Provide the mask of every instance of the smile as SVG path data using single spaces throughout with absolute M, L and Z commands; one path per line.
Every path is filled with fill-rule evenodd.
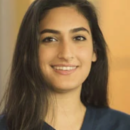
M 59 67 L 55 66 L 52 68 L 59 70 L 74 70 L 76 67 L 77 66 L 73 67 Z
M 68 75 L 73 73 L 73 71 L 74 73 L 77 68 L 76 66 L 74 67 L 67 67 L 57 66 L 59 67 L 55 66 L 52 66 L 52 67 L 56 73 L 63 75 Z

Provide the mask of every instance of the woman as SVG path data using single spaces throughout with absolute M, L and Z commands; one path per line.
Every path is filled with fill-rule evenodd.
M 12 68 L 8 90 L 6 94 L 6 101 L 5 106 L 0 118 L 0 129 L 5 130 L 55 130 L 108 130 L 130 130 L 130 116 L 124 113 L 109 108 L 107 96 L 108 72 L 107 46 L 101 31 L 99 27 L 95 10 L 92 4 L 85 0 L 35 0 L 31 5 L 24 17 L 18 36 L 13 59 Z

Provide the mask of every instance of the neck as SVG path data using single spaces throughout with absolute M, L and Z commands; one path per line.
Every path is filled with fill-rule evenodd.
M 86 108 L 82 103 L 80 99 L 81 87 L 78 87 L 73 90 L 70 90 L 66 92 L 62 93 L 52 93 L 49 104 L 49 107 L 47 115 L 45 119 L 46 122 L 52 126 L 57 126 L 58 123 L 59 124 L 63 124 L 61 123 L 65 124 L 70 122 L 77 122 L 77 120 L 81 120 L 81 122 L 83 121 L 86 110 Z M 53 124 L 52 122 L 52 116 L 54 120 Z M 56 125 L 54 125 L 55 123 Z

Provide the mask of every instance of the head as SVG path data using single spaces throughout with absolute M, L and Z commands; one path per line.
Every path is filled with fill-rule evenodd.
M 47 99 L 49 95 L 49 90 L 53 90 L 59 92 L 63 92 L 67 91 L 76 87 L 81 87 L 81 100 L 85 106 L 90 105 L 97 107 L 108 107 L 107 96 L 108 70 L 108 61 L 106 51 L 107 46 L 101 31 L 99 27 L 96 13 L 94 8 L 92 4 L 85 0 L 35 0 L 29 8 L 25 15 L 19 31 L 18 37 L 14 54 L 9 86 L 10 86 L 7 103 L 6 104 L 6 112 L 8 116 L 8 122 L 11 122 L 11 118 L 14 118 L 15 128 L 26 129 L 30 129 L 28 122 L 34 124 L 33 128 L 38 128 L 42 117 L 47 109 Z M 77 67 L 75 71 L 69 75 L 58 74 L 53 67 L 58 64 L 72 64 Z M 17 118 L 15 118 L 19 116 L 20 121 L 16 125 Z M 19 125 L 23 121 L 23 126 Z M 48 32 L 50 28 L 52 33 Z M 59 80 L 63 82 L 58 83 Z M 48 42 L 49 39 L 52 42 Z M 12 98 L 14 102 L 12 104 Z M 26 119 L 23 117 L 26 116 Z
M 91 67 L 92 62 L 96 62 L 96 53 L 94 50 L 93 45 L 93 41 L 91 32 L 88 21 L 77 9 L 75 6 L 65 6 L 61 7 L 57 7 L 49 10 L 48 12 L 40 22 L 39 30 L 40 32 L 39 56 L 39 60 L 40 68 L 43 74 L 43 78 L 48 82 L 49 86 L 51 86 L 54 91 L 54 93 L 61 92 L 66 92 L 79 87 L 81 88 L 82 87 L 82 83 L 85 81 L 89 74 Z M 71 73 L 67 71 L 67 73 L 57 69 L 62 69 L 62 67 L 67 67 L 67 66 L 71 67 L 73 66 L 74 68 Z M 66 69 L 68 68 L 63 68 Z

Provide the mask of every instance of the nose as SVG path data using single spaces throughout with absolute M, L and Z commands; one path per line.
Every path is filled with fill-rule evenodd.
M 57 49 L 59 49 L 58 52 L 58 57 L 59 59 L 63 59 L 67 61 L 72 60 L 74 58 L 73 47 L 71 44 L 72 43 L 63 42 L 59 45 L 61 46 Z

